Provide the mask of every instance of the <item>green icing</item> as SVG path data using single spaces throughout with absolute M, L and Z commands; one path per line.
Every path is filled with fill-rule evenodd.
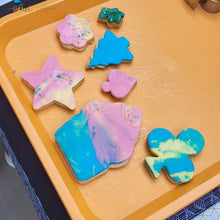
M 105 19 L 110 23 L 117 23 L 117 24 L 121 23 L 122 20 L 125 15 L 124 13 L 118 10 L 118 8 L 112 8 L 114 9 L 106 8 L 102 8 L 102 9 L 99 15 L 99 19 Z

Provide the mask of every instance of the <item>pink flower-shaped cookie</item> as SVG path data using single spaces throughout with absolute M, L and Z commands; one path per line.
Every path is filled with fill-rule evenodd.
M 111 71 L 110 71 L 108 75 L 108 80 L 103 83 L 102 86 L 102 90 L 105 92 L 111 92 L 112 95 L 116 98 L 121 99 L 125 98 L 134 86 L 136 84 L 137 80 L 135 77 L 132 77 L 125 73 L 119 70 L 115 69 Z
M 59 23 L 56 28 L 56 30 L 59 36 L 60 41 L 63 47 L 70 50 L 73 49 L 79 51 L 81 51 L 85 49 L 88 43 L 92 43 L 94 39 L 94 33 L 88 20 L 83 18 L 79 18 L 72 14 L 70 14 L 65 17 L 63 22 Z

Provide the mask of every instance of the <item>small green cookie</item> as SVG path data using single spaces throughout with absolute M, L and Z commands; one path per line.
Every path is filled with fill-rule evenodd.
M 107 27 L 112 28 L 116 28 L 120 27 L 121 24 L 125 15 L 124 13 L 118 10 L 118 8 L 109 8 L 103 7 L 105 8 L 102 8 L 100 13 L 98 19 L 99 22 L 106 23 L 107 25 Z

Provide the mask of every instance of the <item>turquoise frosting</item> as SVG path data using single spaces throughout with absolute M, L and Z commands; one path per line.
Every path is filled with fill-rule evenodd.
M 56 139 L 64 153 L 76 176 L 79 181 L 85 181 L 97 175 L 105 170 L 109 165 L 104 163 L 102 165 L 97 159 L 96 154 L 93 146 L 91 140 L 89 132 L 88 124 L 88 120 L 84 112 L 82 111 L 73 117 L 68 121 L 59 129 L 56 131 L 55 135 Z
M 98 42 L 98 46 L 96 50 L 95 50 L 93 54 L 93 58 L 91 59 L 89 64 L 89 68 L 100 66 L 107 66 L 111 64 L 115 64 L 117 65 L 121 63 L 123 61 L 131 61 L 133 60 L 133 56 L 131 52 L 130 52 L 128 48 L 130 44 L 130 42 L 124 37 L 119 37 L 119 38 L 112 32 L 108 30 L 105 33 L 104 38 L 100 39 Z
M 192 179 L 194 172 L 194 166 L 191 160 L 187 155 L 194 155 L 199 153 L 203 149 L 204 145 L 204 138 L 197 130 L 190 128 L 183 130 L 176 139 L 171 132 L 167 130 L 162 128 L 158 128 L 153 130 L 148 137 L 148 145 L 151 152 L 158 157 L 146 157 L 145 162 L 146 166 L 147 166 L 154 177 L 157 178 L 164 166 L 168 175 L 172 180 L 181 183 L 187 182 Z

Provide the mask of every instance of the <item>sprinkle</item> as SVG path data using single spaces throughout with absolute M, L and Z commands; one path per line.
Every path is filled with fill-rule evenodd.
M 37 93 L 41 91 L 41 88 L 38 87 L 35 91 L 34 93 L 36 94 L 34 95 L 39 94 Z
M 16 70 L 13 70 L 13 73 L 16 73 Z

